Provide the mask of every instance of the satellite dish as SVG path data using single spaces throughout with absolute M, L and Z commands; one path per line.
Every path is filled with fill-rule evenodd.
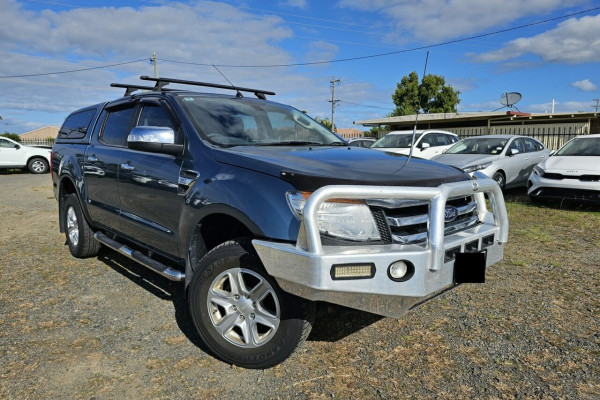
M 505 92 L 501 97 L 500 101 L 503 105 L 508 107 L 511 108 L 522 99 L 522 95 L 520 93 L 516 92 Z

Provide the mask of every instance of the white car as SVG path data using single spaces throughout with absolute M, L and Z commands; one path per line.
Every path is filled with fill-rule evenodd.
M 547 159 L 551 153 L 542 143 L 532 138 L 518 135 L 485 135 L 475 137 L 465 138 L 457 143 L 440 156 L 437 156 L 432 160 L 460 168 L 469 173 L 479 171 L 495 180 L 502 190 L 513 187 L 525 186 L 528 177 L 535 165 Z
M 419 158 L 430 159 L 435 156 L 441 154 L 455 143 L 459 141 L 459 137 L 455 133 L 439 130 L 417 130 L 415 134 L 415 142 L 413 150 L 413 156 Z M 401 154 L 408 155 L 412 146 L 413 130 L 405 131 L 392 131 L 372 144 L 370 148 L 383 151 Z
M 5 137 L 0 137 L 0 168 L 28 168 L 31 173 L 41 174 L 49 172 L 50 158 L 51 149 L 26 146 Z
M 595 134 L 576 137 L 568 142 L 551 157 L 535 167 L 528 180 L 528 193 L 533 202 L 539 199 L 562 199 L 600 203 L 600 134 Z

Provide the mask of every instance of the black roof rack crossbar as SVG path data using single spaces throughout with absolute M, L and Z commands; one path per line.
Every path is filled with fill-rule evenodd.
M 259 98 L 264 100 L 267 97 L 264 95 L 275 95 L 275 92 L 258 89 L 254 89 L 241 87 L 230 85 L 225 85 L 202 82 L 197 81 L 183 80 L 171 78 L 158 77 L 158 78 L 146 76 L 141 76 L 140 79 L 144 80 L 157 82 L 153 90 L 164 90 L 163 87 L 170 83 L 175 83 L 179 84 L 201 86 L 215 88 L 234 90 L 238 92 L 250 92 L 255 94 Z
M 126 89 L 124 96 L 129 96 L 129 95 L 137 90 L 142 90 L 155 91 L 158 89 L 157 88 L 153 86 L 149 86 L 137 85 L 129 84 L 111 83 L 110 85 L 111 87 L 124 88 Z M 168 90 L 170 89 L 166 89 L 164 90 Z

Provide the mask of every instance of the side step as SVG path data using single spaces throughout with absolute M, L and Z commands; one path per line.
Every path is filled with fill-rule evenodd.
M 172 281 L 183 281 L 185 278 L 185 273 L 182 272 L 167 266 L 145 255 L 138 251 L 132 249 L 108 237 L 102 233 L 96 232 L 93 237 L 101 243 L 127 257 L 135 261 Z

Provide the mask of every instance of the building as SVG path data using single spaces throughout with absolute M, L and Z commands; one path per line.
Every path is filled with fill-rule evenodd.
M 45 126 L 47 127 L 40 128 L 20 135 L 21 140 L 25 141 L 30 140 L 39 140 L 52 139 L 56 139 L 58 132 L 60 128 L 59 126 Z
M 336 133 L 341 136 L 346 140 L 359 137 L 363 137 L 365 132 L 361 130 L 356 128 L 338 128 L 337 130 L 336 128 Z
M 592 112 L 534 114 L 511 111 L 506 112 L 472 113 L 452 113 L 418 114 L 418 129 L 442 129 L 456 133 L 461 137 L 477 136 L 487 134 L 517 134 L 533 137 L 541 141 L 548 147 L 552 149 L 557 149 L 568 140 L 575 136 L 585 134 L 600 133 L 600 113 Z M 409 115 L 358 121 L 354 124 L 370 127 L 378 127 L 387 126 L 391 130 L 409 130 L 414 128 L 416 115 Z

